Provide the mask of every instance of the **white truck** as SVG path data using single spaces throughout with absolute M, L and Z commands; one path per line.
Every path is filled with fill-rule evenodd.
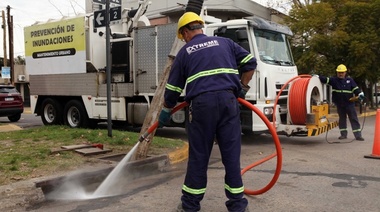
M 65 124 L 71 127 L 94 127 L 97 123 L 107 121 L 106 47 L 105 28 L 94 28 L 94 16 L 92 14 L 35 24 L 25 28 L 26 69 L 30 79 L 31 111 L 40 116 L 45 125 Z M 248 50 L 257 58 L 257 69 L 250 84 L 251 88 L 245 99 L 260 109 L 276 127 L 279 134 L 292 135 L 318 135 L 333 126 L 323 121 L 328 109 L 322 101 L 322 87 L 317 79 L 310 78 L 311 85 L 307 85 L 304 94 L 307 101 L 292 103 L 298 107 L 289 108 L 289 94 L 293 83 L 287 84 L 288 80 L 298 76 L 287 37 L 293 34 L 287 27 L 255 17 L 244 19 L 208 24 L 203 32 L 210 35 L 229 37 Z M 137 126 L 142 125 L 160 79 L 170 51 L 176 35 L 176 23 L 150 26 L 146 17 L 129 17 L 123 11 L 122 20 L 110 26 L 111 32 L 111 110 L 113 123 Z M 242 108 L 241 116 L 242 122 L 242 132 L 247 133 L 261 133 L 267 131 L 267 127 L 256 114 L 249 110 Z M 173 115 L 170 126 L 186 127 L 186 108 Z M 293 119 L 291 110 L 296 114 L 303 113 L 309 119 L 297 124 Z M 145 10 L 149 4 L 143 1 L 138 10 Z

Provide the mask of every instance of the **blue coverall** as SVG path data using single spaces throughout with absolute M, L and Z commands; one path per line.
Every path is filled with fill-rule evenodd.
M 225 170 L 225 193 L 228 199 L 226 205 L 229 211 L 242 211 L 246 208 L 248 203 L 244 196 L 244 187 L 242 182 L 240 162 L 241 144 L 240 110 L 237 100 L 238 95 L 241 89 L 239 71 L 244 72 L 251 70 L 255 70 L 257 65 L 256 60 L 251 54 L 229 39 L 220 37 L 210 37 L 203 34 L 198 34 L 181 49 L 174 60 L 164 96 L 165 105 L 170 108 L 175 106 L 178 98 L 186 85 L 186 92 L 185 101 L 189 103 L 189 118 L 187 123 L 189 142 L 189 154 L 187 171 L 182 190 L 182 206 L 185 211 L 200 211 L 200 202 L 203 198 L 206 190 L 208 164 L 215 137 L 217 140 Z
M 355 81 L 351 77 L 346 77 L 342 79 L 337 77 L 329 77 L 319 76 L 320 82 L 328 84 L 332 86 L 332 102 L 336 105 L 339 118 L 339 127 L 341 136 L 346 137 L 348 132 L 347 129 L 347 117 L 348 115 L 355 138 L 362 138 L 360 124 L 358 120 L 357 114 L 355 108 L 355 103 L 348 100 L 355 94 L 357 96 L 361 92 Z

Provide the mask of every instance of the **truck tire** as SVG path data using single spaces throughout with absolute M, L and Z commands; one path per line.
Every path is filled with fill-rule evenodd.
M 8 116 L 9 121 L 14 122 L 15 122 L 19 121 L 21 117 L 21 112 L 20 114 L 16 114 L 14 115 Z
M 90 123 L 88 116 L 83 104 L 80 101 L 76 100 L 71 100 L 65 105 L 64 112 L 64 124 L 72 128 L 86 128 L 91 126 Z
M 50 98 L 46 98 L 42 103 L 42 105 L 41 118 L 44 125 L 58 125 L 62 124 L 62 107 L 59 103 L 59 102 L 54 99 Z

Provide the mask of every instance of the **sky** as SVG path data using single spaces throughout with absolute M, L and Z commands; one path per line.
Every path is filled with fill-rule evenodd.
M 85 13 L 85 2 L 94 0 L 0 0 L 0 10 L 3 10 L 5 14 L 5 17 L 7 17 L 7 6 L 9 5 L 11 9 L 10 11 L 10 15 L 13 16 L 13 33 L 14 37 L 13 41 L 14 45 L 14 57 L 21 56 L 25 57 L 24 48 L 24 27 L 29 26 L 33 24 L 38 21 L 44 22 L 50 19 L 58 19 L 64 16 L 75 16 L 76 14 Z M 0 29 L 0 57 L 4 57 L 3 44 L 3 34 L 4 30 Z M 252 0 L 266 6 L 266 0 Z M 7 48 L 9 49 L 8 41 L 9 37 L 7 34 L 7 39 Z M 9 50 L 7 50 L 8 59 L 9 57 Z M 2 22 L 1 18 L 0 22 Z M 6 29 L 8 30 L 8 26 Z
M 0 0 L 0 10 L 4 11 L 7 23 L 7 6 L 10 5 L 10 15 L 13 16 L 13 32 L 14 40 L 13 38 L 14 48 L 14 57 L 17 57 L 19 55 L 24 56 L 24 35 L 23 31 L 25 26 L 29 26 L 33 24 L 38 21 L 46 21 L 50 19 L 58 19 L 63 16 L 74 16 L 79 13 L 85 13 L 85 0 Z M 3 37 L 4 33 L 3 29 L 0 29 L 0 50 L 0 57 L 4 57 L 3 44 Z M 9 49 L 8 41 L 9 37 L 7 34 L 7 48 Z M 9 59 L 9 50 L 7 50 L 8 57 Z M 6 28 L 8 32 L 8 25 Z M 0 20 L 2 24 L 2 19 L 0 19 Z

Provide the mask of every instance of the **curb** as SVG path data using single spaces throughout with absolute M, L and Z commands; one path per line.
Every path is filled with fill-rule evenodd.
M 14 124 L 7 124 L 3 125 L 0 125 L 0 132 L 5 132 L 12 131 L 21 130 L 22 128 Z
M 369 112 L 366 112 L 358 115 L 358 117 L 362 117 L 373 116 L 377 114 L 377 111 L 373 111 Z
M 375 111 L 370 111 L 372 112 L 367 112 L 359 114 L 358 112 L 358 117 L 362 117 L 375 116 L 377 112 Z M 334 114 L 328 114 L 328 118 L 339 118 L 338 114 L 336 113 L 332 113 Z
M 137 161 L 128 162 L 125 166 L 130 167 L 127 169 L 130 173 L 132 169 L 139 174 L 134 174 L 133 178 L 145 177 L 161 173 L 161 172 L 169 167 L 174 164 L 182 162 L 187 159 L 189 146 L 187 142 L 184 142 L 184 145 L 176 150 L 165 155 L 160 155 Z M 117 165 L 117 163 L 115 166 L 103 168 L 72 174 L 55 177 L 56 178 L 45 179 L 41 181 L 35 182 L 35 187 L 40 188 L 45 196 L 57 188 L 64 184 L 68 177 L 75 182 L 79 182 L 83 185 L 96 183 L 105 179 L 108 175 Z
M 22 113 L 27 114 L 32 114 L 31 109 L 30 107 L 24 107 L 24 112 Z

